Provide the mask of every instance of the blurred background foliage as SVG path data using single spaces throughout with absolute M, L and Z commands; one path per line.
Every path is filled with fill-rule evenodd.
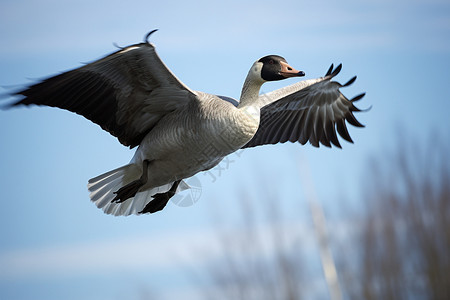
M 345 204 L 345 199 L 335 199 L 344 203 L 339 215 L 326 218 L 326 206 L 324 217 L 319 223 L 309 220 L 306 227 L 296 227 L 295 223 L 287 223 L 282 215 L 287 211 L 300 209 L 298 207 L 282 208 L 283 201 L 270 193 L 258 199 L 247 196 L 242 197 L 241 218 L 236 227 L 227 228 L 215 218 L 222 258 L 210 262 L 203 271 L 197 270 L 196 278 L 206 280 L 212 288 L 201 291 L 205 299 L 313 299 L 318 289 L 328 288 L 330 299 L 450 299 L 450 164 L 448 158 L 449 148 L 442 137 L 430 134 L 427 143 L 418 144 L 411 135 L 399 128 L 396 141 L 387 145 L 386 150 L 369 158 L 360 178 L 361 193 L 360 198 L 361 207 L 349 209 Z M 318 261 L 325 273 L 327 268 L 335 268 L 337 277 L 335 283 L 328 281 L 328 287 L 317 283 Z M 316 241 L 303 240 L 305 230 L 315 232 Z M 311 211 L 321 206 L 319 199 L 309 199 Z M 324 246 L 331 254 L 331 262 L 321 254 Z

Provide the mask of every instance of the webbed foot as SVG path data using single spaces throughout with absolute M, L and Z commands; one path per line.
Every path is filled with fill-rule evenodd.
M 145 182 L 144 181 L 143 183 L 141 179 L 138 179 L 120 188 L 120 189 L 112 193 L 116 194 L 115 198 L 110 202 L 115 203 L 121 203 L 130 198 L 134 197 L 140 188 L 141 187 L 142 187 Z
M 153 198 L 144 208 L 140 213 L 139 211 L 140 214 L 149 213 L 154 213 L 163 209 L 167 204 L 171 197 L 173 197 L 181 180 L 176 180 L 168 192 L 155 194 L 152 198 Z
M 149 161 L 144 159 L 143 164 L 143 172 L 140 178 L 122 187 L 118 190 L 112 194 L 116 194 L 115 198 L 110 202 L 112 203 L 121 203 L 130 198 L 134 197 L 139 190 L 147 181 L 148 177 L 147 178 Z

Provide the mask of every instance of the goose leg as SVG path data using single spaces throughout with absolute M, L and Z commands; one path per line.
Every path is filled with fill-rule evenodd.
M 114 203 L 121 203 L 130 198 L 135 196 L 139 189 L 147 182 L 148 176 L 148 166 L 150 162 L 148 160 L 144 160 L 143 163 L 143 172 L 140 178 L 120 188 L 120 189 L 112 193 L 116 194 L 115 198 L 110 202 Z
M 174 196 L 178 186 L 181 181 L 182 180 L 178 180 L 173 183 L 173 184 L 169 191 L 168 191 L 164 193 L 159 193 L 154 195 L 152 201 L 150 201 L 140 213 L 142 214 L 147 213 L 153 213 L 162 210 L 167 204 L 169 200 L 172 196 Z

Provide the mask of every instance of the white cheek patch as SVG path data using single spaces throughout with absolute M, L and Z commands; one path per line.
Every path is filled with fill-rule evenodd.
M 256 61 L 251 67 L 250 69 L 246 80 L 249 80 L 257 82 L 264 82 L 264 81 L 261 76 L 262 69 L 263 65 L 263 63 Z
M 252 72 L 259 77 L 261 77 L 261 72 L 263 65 L 263 63 L 259 62 L 255 62 L 252 68 Z

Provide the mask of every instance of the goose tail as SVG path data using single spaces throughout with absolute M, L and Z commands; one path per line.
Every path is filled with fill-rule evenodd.
M 105 173 L 93 178 L 88 181 L 88 189 L 90 193 L 90 200 L 99 208 L 103 210 L 106 214 L 110 214 L 116 216 L 127 216 L 133 214 L 139 215 L 140 213 L 150 201 L 152 201 L 154 195 L 158 193 L 164 193 L 170 190 L 174 182 L 171 182 L 161 186 L 137 192 L 135 196 L 128 199 L 120 203 L 112 202 L 116 195 L 115 192 L 125 185 L 139 178 L 142 172 L 135 164 L 131 163 L 129 164 L 118 168 Z M 175 192 L 178 192 L 189 187 L 184 182 L 181 188 Z

